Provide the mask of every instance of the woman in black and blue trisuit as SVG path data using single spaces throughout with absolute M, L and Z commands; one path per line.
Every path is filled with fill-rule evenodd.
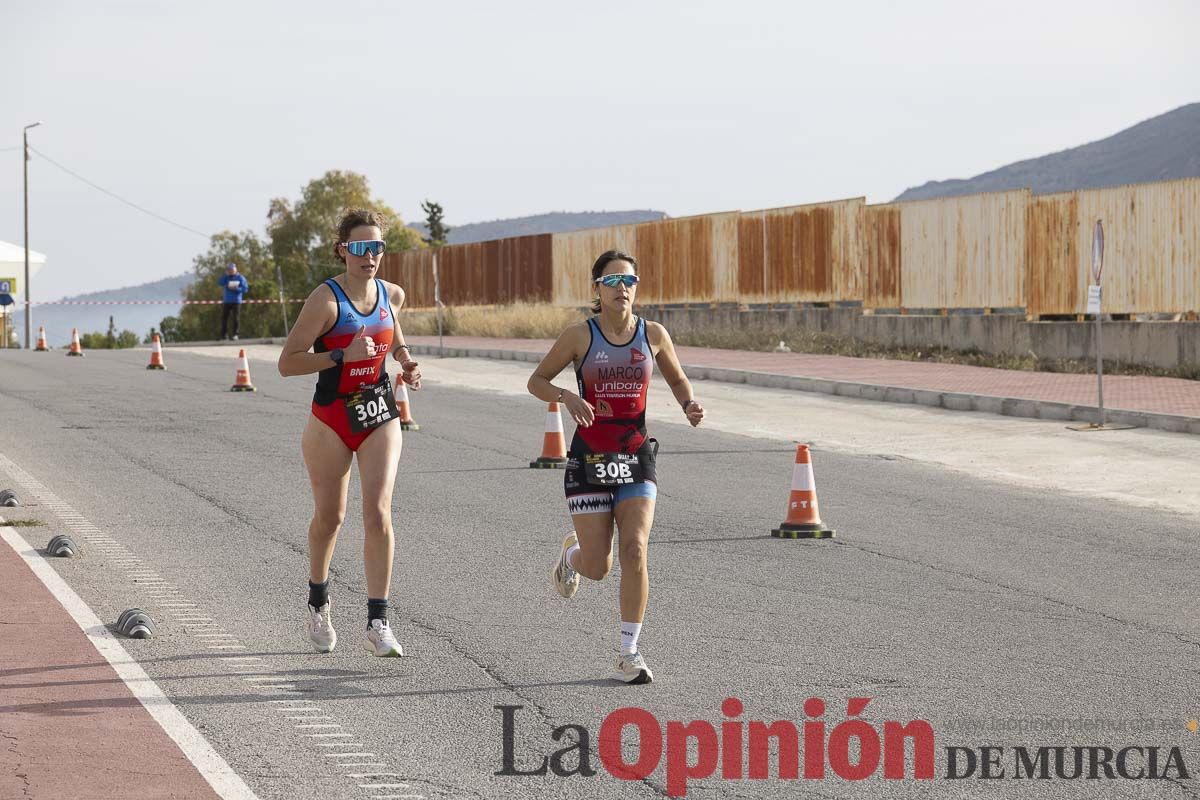
M 580 575 L 599 582 L 611 569 L 614 522 L 619 533 L 620 587 L 620 657 L 614 677 L 630 684 L 650 683 L 654 676 L 637 647 L 649 593 L 647 546 L 657 498 L 656 441 L 648 438 L 645 423 L 646 400 L 653 368 L 656 363 L 690 425 L 698 426 L 706 415 L 702 406 L 693 399 L 691 385 L 680 366 L 670 336 L 661 324 L 646 321 L 632 314 L 638 278 L 635 258 L 618 251 L 607 251 L 593 264 L 591 274 L 597 297 L 593 305 L 594 317 L 565 329 L 528 382 L 529 392 L 543 401 L 563 403 L 577 425 L 568 456 L 568 463 L 564 481 L 567 504 L 575 529 L 564 539 L 551 576 L 558 593 L 569 598 L 577 591 Z M 576 372 L 578 394 L 550 383 L 572 362 Z

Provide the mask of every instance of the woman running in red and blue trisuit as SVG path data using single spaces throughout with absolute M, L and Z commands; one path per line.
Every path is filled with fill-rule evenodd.
M 284 345 L 278 366 L 283 377 L 319 373 L 311 411 L 302 439 L 302 453 L 309 473 L 315 508 L 308 535 L 310 569 L 307 635 L 318 652 L 331 652 L 337 643 L 329 596 L 329 566 L 345 513 L 351 464 L 357 455 L 361 487 L 364 523 L 364 561 L 368 594 L 365 647 L 377 656 L 402 656 L 402 650 L 388 623 L 387 612 L 394 548 L 391 501 L 402 445 L 401 427 L 385 362 L 389 352 L 400 364 L 402 381 L 419 390 L 422 376 L 405 343 L 396 314 L 404 304 L 404 290 L 375 277 L 384 248 L 382 216 L 369 210 L 349 210 L 339 225 L 335 256 L 345 264 L 345 272 L 325 281 L 309 295 Z

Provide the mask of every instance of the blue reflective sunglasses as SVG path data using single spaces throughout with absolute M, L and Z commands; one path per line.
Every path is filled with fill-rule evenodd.
M 602 277 L 595 280 L 594 283 L 599 283 L 611 288 L 615 288 L 621 285 L 628 287 L 632 287 L 637 285 L 639 281 L 638 275 L 632 274 L 611 274 Z
M 381 240 L 359 240 L 346 242 L 345 245 L 349 253 L 357 257 L 365 256 L 369 251 L 372 255 L 379 256 L 384 252 L 385 246 L 385 242 Z

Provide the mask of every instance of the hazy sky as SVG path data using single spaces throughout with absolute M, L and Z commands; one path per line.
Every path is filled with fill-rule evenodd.
M 360 2 L 352 4 L 208 0 L 195 2 L 0 2 L 0 240 L 22 243 L 20 128 L 39 120 L 30 142 L 52 159 L 124 198 L 204 233 L 262 228 L 271 197 L 295 198 L 306 182 L 335 167 L 365 173 L 374 191 L 410 221 L 419 218 L 422 198 L 441 201 L 451 224 L 563 210 L 661 209 L 674 216 L 862 196 L 879 203 L 925 180 L 969 176 L 1009 162 L 1083 144 L 1200 98 L 1200 3 L 1193 0 L 985 2 L 653 2 Z M 31 167 L 31 246 L 50 257 L 34 288 L 34 300 L 130 285 L 187 271 L 207 240 L 142 215 L 35 158 Z

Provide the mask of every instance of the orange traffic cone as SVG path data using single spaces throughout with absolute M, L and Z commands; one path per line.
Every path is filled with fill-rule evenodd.
M 67 355 L 72 356 L 82 357 L 84 354 L 81 348 L 78 332 L 77 328 L 72 328 L 72 340 Z
M 161 341 L 159 334 L 156 332 L 152 334 L 152 346 L 150 360 L 146 370 L 164 370 L 165 366 L 163 361 Z
M 396 389 L 395 393 L 397 404 L 397 408 L 402 430 L 420 431 L 420 427 L 413 418 L 411 413 L 409 397 L 407 387 L 401 376 L 397 376 L 395 381 Z
M 817 495 L 808 444 L 801 444 L 797 446 L 787 517 L 779 527 L 771 531 L 772 537 L 793 539 L 806 538 L 834 538 L 835 531 L 824 526 L 819 517 Z
M 559 409 L 559 403 L 551 401 L 548 405 L 542 455 L 530 463 L 530 468 L 561 468 L 565 467 L 567 460 L 563 425 Z
M 230 391 L 237 392 L 252 392 L 256 391 L 255 387 L 251 384 L 248 362 L 244 349 L 239 349 L 239 365 L 237 370 L 235 384 L 232 386 Z
M 39 326 L 38 336 L 35 348 L 35 351 L 40 352 L 47 352 L 49 349 L 47 343 L 44 326 Z

